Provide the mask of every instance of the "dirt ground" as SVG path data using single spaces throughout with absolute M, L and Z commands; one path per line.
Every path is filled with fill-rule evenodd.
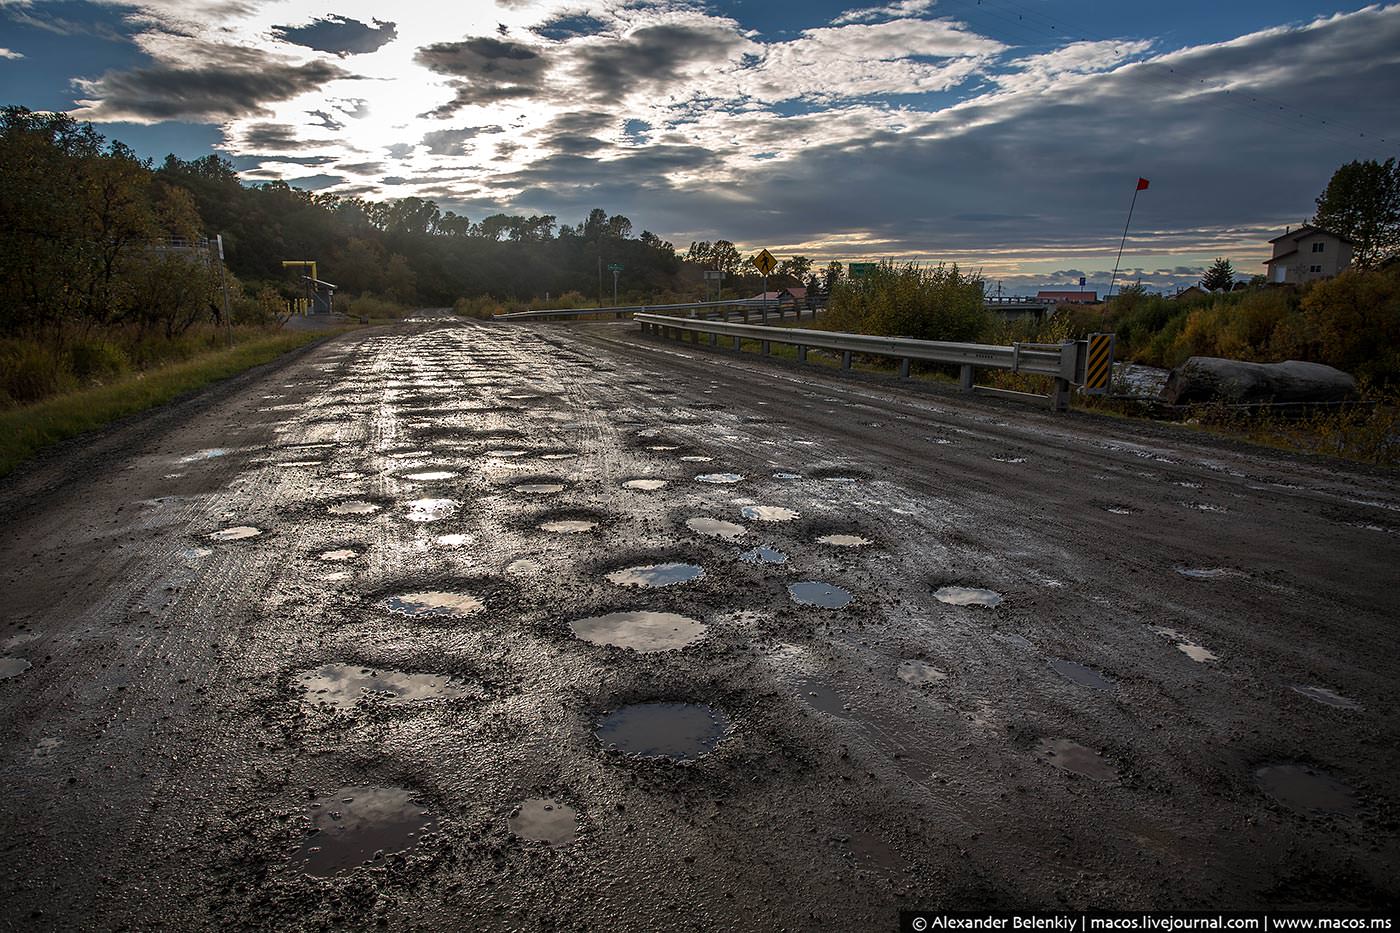
M 903 907 L 1395 908 L 1400 900 L 1399 485 L 1392 473 L 1268 452 L 1175 429 L 906 387 L 641 338 L 630 325 L 505 325 L 423 322 L 356 332 L 69 446 L 0 484 L 0 779 L 4 781 L 0 924 L 15 929 L 379 928 L 437 930 L 892 930 Z

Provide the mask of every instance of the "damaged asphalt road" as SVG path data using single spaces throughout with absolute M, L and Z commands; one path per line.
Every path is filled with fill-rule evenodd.
M 365 927 L 504 930 L 888 930 L 904 907 L 1394 907 L 1400 897 L 1397 602 L 1400 490 L 1392 474 L 1243 447 L 1187 431 L 960 397 L 644 340 L 625 326 L 521 327 L 432 322 L 350 334 L 60 452 L 0 487 L 0 776 L 4 783 L 0 915 L 6 928 Z

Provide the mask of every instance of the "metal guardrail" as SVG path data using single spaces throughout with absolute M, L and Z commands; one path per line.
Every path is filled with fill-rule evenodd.
M 1010 346 L 928 341 L 916 339 L 709 321 L 642 313 L 633 315 L 646 335 L 683 339 L 687 333 L 693 342 L 699 343 L 701 335 L 708 335 L 710 346 L 718 346 L 719 337 L 730 337 L 734 351 L 741 352 L 743 340 L 759 341 L 761 354 L 769 355 L 771 343 L 796 346 L 798 363 L 806 363 L 809 349 L 841 352 L 843 370 L 851 369 L 853 354 L 879 355 L 900 360 L 900 378 L 908 378 L 912 360 L 960 366 L 962 391 L 1003 397 L 1049 399 L 1053 411 L 1067 410 L 1071 384 L 1083 384 L 1087 357 L 1087 341 L 1068 341 L 1058 344 L 1017 343 Z M 974 373 L 978 368 L 1051 376 L 1054 388 L 1048 396 L 974 385 Z
M 622 306 L 601 308 L 581 309 L 544 309 L 493 315 L 493 320 L 503 321 L 541 319 L 553 317 L 574 317 L 583 315 L 612 313 L 620 317 L 624 314 L 669 311 L 729 308 L 761 308 L 765 305 L 769 308 L 778 309 L 778 302 L 759 299 L 736 299 L 725 301 L 680 303 L 674 304 Z

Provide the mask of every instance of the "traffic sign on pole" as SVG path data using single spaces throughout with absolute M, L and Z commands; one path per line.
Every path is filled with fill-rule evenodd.
M 778 263 L 774 256 L 765 248 L 760 251 L 753 259 L 753 263 L 760 273 L 765 276 L 769 275 L 777 267 Z

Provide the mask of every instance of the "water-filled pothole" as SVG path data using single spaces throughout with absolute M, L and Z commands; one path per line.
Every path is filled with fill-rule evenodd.
M 705 483 L 726 485 L 738 483 L 745 478 L 740 474 L 720 472 L 718 473 L 712 473 L 700 474 L 696 476 L 696 480 Z
M 449 480 L 458 477 L 460 474 L 454 471 L 444 470 L 429 470 L 402 474 L 403 479 L 419 482 L 429 482 Z
M 1219 656 L 1205 647 L 1196 643 L 1181 633 L 1173 629 L 1160 626 L 1151 626 L 1152 631 L 1161 636 L 1170 639 L 1175 643 L 1175 647 L 1194 661 L 1201 663 L 1209 663 L 1219 661 Z
M 12 678 L 31 668 L 32 664 L 27 659 L 16 657 L 0 657 L 0 680 Z
M 684 648 L 702 639 L 707 629 L 705 624 L 678 614 L 658 611 L 639 610 L 618 612 L 572 621 L 569 625 L 575 636 L 590 643 L 628 648 L 643 653 L 649 653 Z
M 1361 704 L 1326 687 L 1292 684 L 1291 689 L 1309 699 L 1321 704 L 1337 708 L 1354 710 L 1361 709 Z
M 377 503 L 356 499 L 339 502 L 328 506 L 327 510 L 330 514 L 339 515 L 363 515 L 375 513 L 382 507 Z
M 1240 571 L 1228 568 L 1190 568 L 1177 566 L 1175 569 L 1177 573 L 1187 578 L 1200 580 L 1217 579 L 1245 575 Z
M 688 582 L 702 578 L 705 572 L 702 567 L 692 564 L 676 562 L 625 568 L 608 573 L 605 577 L 608 581 L 621 586 L 646 587 L 661 587 Z
M 700 534 L 732 541 L 744 535 L 747 529 L 743 526 L 727 521 L 706 517 L 692 517 L 686 521 L 686 526 L 691 530 Z
M 740 513 L 742 517 L 751 520 L 769 522 L 784 522 L 793 520 L 799 517 L 800 513 L 790 508 L 774 506 L 754 505 L 748 505 L 741 508 Z
M 984 589 L 959 586 L 946 586 L 938 588 L 934 593 L 935 598 L 946 604 L 958 606 L 976 606 L 995 607 L 1003 601 L 1002 595 L 994 591 Z
M 410 848 L 437 826 L 436 818 L 414 801 L 412 792 L 406 789 L 389 787 L 345 787 L 327 797 L 316 800 L 309 805 L 308 814 L 314 831 L 304 839 L 293 857 L 293 865 L 311 876 L 326 877 L 349 871 L 367 863 Z
M 708 462 L 712 461 L 713 457 L 702 455 L 684 455 L 679 458 L 681 462 L 689 462 L 693 463 Z
M 531 798 L 522 802 L 508 819 L 508 827 L 511 833 L 520 838 L 557 847 L 569 844 L 575 840 L 578 830 L 576 810 L 567 804 L 550 798 Z
M 739 559 L 747 563 L 757 563 L 780 564 L 786 563 L 788 559 L 787 555 L 779 550 L 768 546 L 759 546 L 741 554 Z
M 819 581 L 808 581 L 789 584 L 787 588 L 792 601 L 802 605 L 809 605 L 831 609 L 838 609 L 846 606 L 854 599 L 849 592 L 839 587 Z
M 661 489 L 668 485 L 668 481 L 663 479 L 645 478 L 639 478 L 622 482 L 622 487 L 630 489 L 644 491 L 656 491 Z
M 1040 740 L 1036 748 L 1037 757 L 1056 767 L 1099 782 L 1115 782 L 1119 778 L 1116 768 L 1099 753 L 1094 750 L 1067 739 L 1046 739 Z
M 219 541 L 231 541 L 251 539 L 259 536 L 263 533 L 261 529 L 250 526 L 234 526 L 211 533 L 205 536 L 212 540 Z
M 585 519 L 558 519 L 542 522 L 537 526 L 540 530 L 552 533 L 567 534 L 577 534 L 591 531 L 600 525 L 598 521 Z
M 563 491 L 566 487 L 565 483 L 555 482 L 538 482 L 536 483 L 523 483 L 512 487 L 514 492 L 527 495 L 547 495 L 556 494 Z
M 914 686 L 921 686 L 944 682 L 947 678 L 947 674 L 924 661 L 915 659 L 907 659 L 900 662 L 897 669 L 897 674 L 902 681 Z
M 304 692 L 303 702 L 311 706 L 327 706 L 342 710 L 352 709 L 362 700 L 387 703 L 406 703 L 438 698 L 449 699 L 476 695 L 471 688 L 446 676 L 390 670 L 380 670 L 349 664 L 328 664 L 299 674 L 294 681 Z
M 872 543 L 869 539 L 859 535 L 851 534 L 827 534 L 817 538 L 818 543 L 836 547 L 857 548 L 866 546 Z
M 648 702 L 628 705 L 611 712 L 598 722 L 595 733 L 606 748 L 642 757 L 654 757 L 678 760 L 694 760 L 714 750 L 728 731 L 728 719 L 708 705 L 671 702 Z
M 1113 686 L 1113 681 L 1090 667 L 1071 661 L 1059 659 L 1051 659 L 1048 666 L 1054 671 L 1069 680 L 1082 686 L 1100 690 L 1110 690 Z
M 1332 776 L 1310 766 L 1294 764 L 1281 764 L 1261 767 L 1254 772 L 1255 781 L 1268 796 L 1296 811 L 1347 814 L 1355 812 L 1358 805 L 1356 795 L 1352 789 Z
M 473 614 L 484 608 L 484 604 L 481 599 L 469 593 L 442 591 L 419 591 L 389 596 L 383 600 L 383 604 L 391 611 L 413 617 L 438 616 L 459 616 Z
M 449 517 L 457 511 L 459 504 L 456 500 L 443 498 L 425 498 L 408 502 L 404 516 L 407 520 L 419 523 L 428 523 L 441 520 Z
M 317 559 L 321 561 L 334 562 L 341 562 L 351 560 L 358 556 L 358 552 L 353 549 L 347 548 L 342 548 L 338 549 L 328 550 L 317 555 Z

